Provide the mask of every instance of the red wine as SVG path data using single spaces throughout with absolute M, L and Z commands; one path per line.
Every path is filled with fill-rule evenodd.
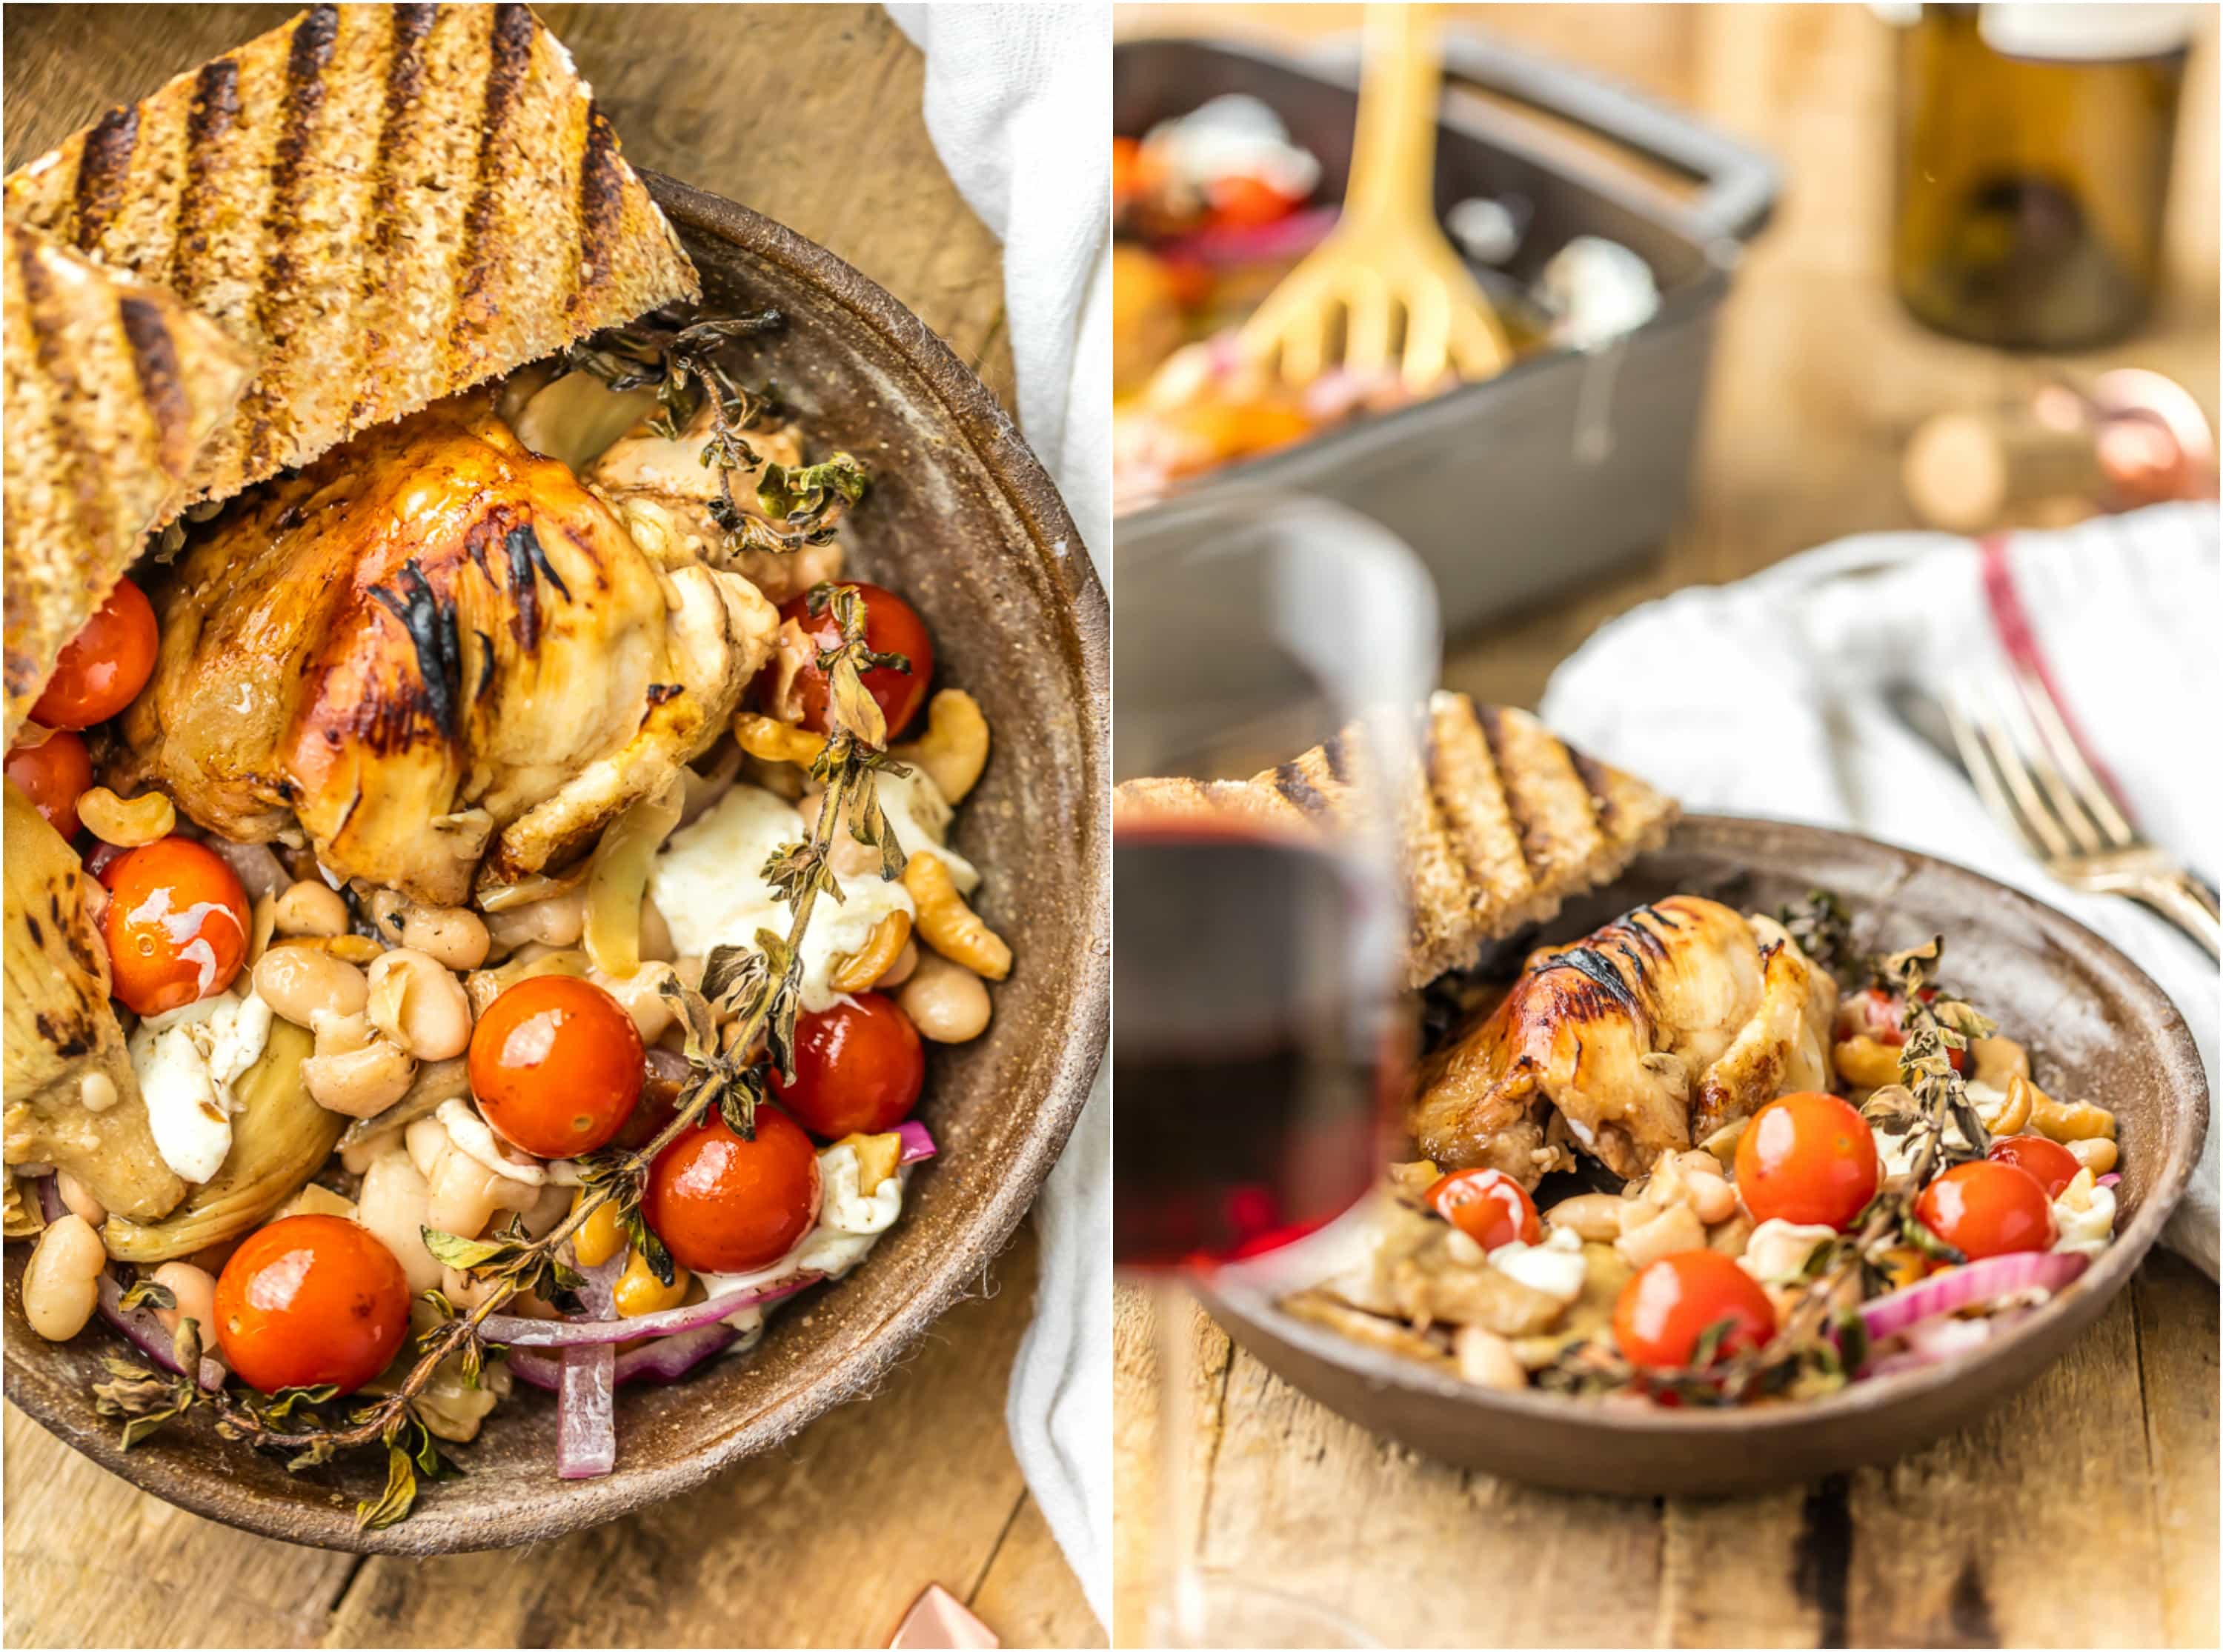
M 1124 1267 L 1163 1267 L 1230 1259 L 1285 1245 L 1342 1214 L 1368 1190 L 1379 1165 L 1387 1088 L 1401 1077 L 1401 1040 L 1393 1036 L 1394 909 L 1380 893 L 1362 889 L 1349 862 L 1294 840 L 1216 824 L 1120 829 L 1115 843 L 1115 1259 Z

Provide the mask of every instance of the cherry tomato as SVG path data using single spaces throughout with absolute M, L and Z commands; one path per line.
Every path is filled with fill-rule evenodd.
M 226 989 L 242 968 L 248 941 L 249 906 L 240 883 L 228 864 L 209 849 L 189 839 L 170 836 L 128 851 L 105 864 L 96 876 L 112 893 L 102 919 L 110 958 L 113 996 L 142 1017 L 175 1009 Z
M 1511 1176 L 1494 1168 L 1461 1170 L 1443 1176 L 1426 1190 L 1426 1203 L 1488 1252 L 1515 1241 L 1533 1246 L 1541 1240 L 1540 1221 L 1530 1197 Z
M 81 730 L 115 716 L 132 701 L 152 673 L 158 645 L 158 625 L 150 604 L 138 587 L 128 579 L 120 581 L 103 605 L 64 649 L 54 673 L 34 708 L 31 719 L 51 728 Z
M 570 1158 L 608 1143 L 627 1122 L 640 1096 L 645 1077 L 643 1044 L 633 1019 L 606 989 L 576 977 L 550 975 L 529 977 L 509 987 L 486 1008 L 473 1030 L 468 1057 L 470 1085 L 489 1124 L 510 1142 L 540 1158 Z
M 867 991 L 822 1012 L 799 1016 L 794 1052 L 796 1079 L 789 1085 L 773 1070 L 771 1087 L 797 1121 L 822 1138 L 886 1132 L 907 1117 L 918 1099 L 924 1073 L 922 1041 L 909 1017 L 886 996 Z
M 74 732 L 59 730 L 36 746 L 23 746 L 9 752 L 5 761 L 5 778 L 23 791 L 41 814 L 66 840 L 74 839 L 80 826 L 76 803 L 92 781 L 91 760 L 83 740 Z
M 1794 1223 L 1821 1223 L 1844 1231 L 1873 1197 L 1880 1183 L 1880 1163 L 1872 1130 L 1855 1109 L 1841 1098 L 1817 1091 L 1780 1096 L 1754 1114 L 1738 1141 L 1735 1157 L 1735 1186 L 1748 1209 L 1757 1221 L 1778 1218 Z
M 1915 1215 L 1933 1234 L 1970 1259 L 2012 1253 L 2049 1250 L 2057 1235 L 2050 1197 L 2037 1178 L 2019 1164 L 1986 1159 L 1955 1165 L 1923 1189 L 1916 1200 Z
M 1261 179 L 1245 174 L 1234 174 L 1212 181 L 1206 191 L 1212 221 L 1216 226 L 1230 228 L 1256 228 L 1274 223 L 1290 215 L 1300 204 Z
M 403 1268 L 379 1239 L 355 1222 L 331 1214 L 303 1214 L 275 1221 L 249 1235 L 228 1259 L 216 1285 L 214 1336 L 227 1362 L 238 1375 L 266 1395 L 287 1388 L 332 1384 L 349 1393 L 384 1372 L 403 1344 L 408 1327 L 410 1292 Z
M 1761 1286 L 1728 1255 L 1710 1250 L 1698 1250 L 1663 1257 L 1643 1268 L 1623 1287 L 1614 1310 L 1614 1328 L 1620 1351 L 1633 1365 L 1658 1371 L 1690 1366 L 1700 1340 L 1710 1328 L 1727 1320 L 1730 1326 L 1717 1345 L 1715 1358 L 1722 1359 L 1765 1346 L 1776 1331 L 1775 1310 Z
M 816 1151 L 803 1129 L 778 1109 L 763 1105 L 755 1111 L 753 1140 L 743 1140 L 715 1113 L 677 1138 L 652 1165 L 642 1200 L 645 1219 L 681 1265 L 696 1272 L 742 1272 L 765 1267 L 793 1248 L 816 1220 L 822 1194 Z
M 909 671 L 879 666 L 863 672 L 862 682 L 883 711 L 891 740 L 903 732 L 926 700 L 934 667 L 933 648 L 926 627 L 916 611 L 901 596 L 874 585 L 847 581 L 841 587 L 860 593 L 866 604 L 865 635 L 872 651 L 902 656 L 909 662 Z M 803 667 L 796 680 L 803 705 L 803 725 L 821 734 L 829 732 L 828 679 L 814 662 Z M 841 631 L 830 603 L 817 616 L 809 613 L 808 594 L 790 599 L 779 608 L 783 619 L 793 619 L 821 649 L 831 649 L 841 643 Z
M 2078 1159 L 2064 1146 L 2040 1135 L 2017 1135 L 1993 1140 L 1987 1156 L 1989 1159 L 2018 1166 L 2037 1180 L 2050 1199 L 2057 1197 L 2083 1167 Z

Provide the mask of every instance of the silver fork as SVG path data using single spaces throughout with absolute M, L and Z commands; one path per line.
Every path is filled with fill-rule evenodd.
M 2215 894 L 2165 852 L 2141 838 L 2095 773 L 2044 682 L 2025 669 L 2012 666 L 2009 682 L 1963 680 L 1944 694 L 1944 710 L 1964 765 L 1989 811 L 2007 826 L 2056 881 L 2081 891 L 2125 896 L 2147 905 L 2200 943 L 2212 955 L 2223 959 L 2223 933 Z

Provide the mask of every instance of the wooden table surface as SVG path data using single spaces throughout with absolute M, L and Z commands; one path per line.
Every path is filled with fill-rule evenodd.
M 2178 1259 L 2157 1256 L 2092 1331 L 2026 1393 L 1975 1427 L 1898 1465 L 1768 1497 L 1713 1501 L 1628 1501 L 1541 1492 L 1421 1460 L 1310 1403 L 1199 1320 L 1205 1560 L 1343 1607 L 1388 1645 L 2214 1645 L 2217 1634 L 2217 1288 Z M 1905 435 L 1930 411 L 1986 404 L 2037 366 L 1924 333 L 1898 310 L 1887 282 L 1889 61 L 1885 28 L 1863 6 L 1511 6 L 1453 8 L 1458 22 L 1595 69 L 1692 110 L 1774 153 L 1788 179 L 1775 221 L 1743 261 L 1722 322 L 1691 509 L 1667 546 L 1623 575 L 1454 642 L 1445 681 L 1486 700 L 1533 706 L 1552 669 L 1608 617 L 1681 585 L 1730 580 L 1840 534 L 1912 525 L 1896 472 Z M 2211 15 L 2187 85 L 2171 208 L 2169 288 L 2150 327 L 2118 348 L 2068 366 L 2148 366 L 2177 377 L 2214 413 L 2218 382 L 2215 35 Z M 1146 1303 L 1123 1291 L 1117 1322 L 1120 1547 L 1115 1641 L 1137 1643 L 1146 1601 L 1154 1369 Z M 1283 42 L 1355 28 L 1357 7 L 1117 6 L 1116 33 L 1229 35 Z
M 14 1646 L 471 1645 L 501 1646 L 884 1645 L 913 1596 L 938 1580 L 1015 1645 L 1100 1646 L 1104 1635 L 1022 1481 L 1002 1420 L 1008 1372 L 1034 1298 L 1036 1249 L 1030 1228 L 874 1399 L 833 1412 L 786 1447 L 656 1510 L 549 1545 L 425 1561 L 328 1554 L 250 1536 L 170 1508 L 69 1452 L 13 1407 L 5 1416 L 5 1640 Z M 877 7 L 551 6 L 539 11 L 571 48 L 633 160 L 746 203 L 844 256 L 916 311 L 1009 403 L 1012 374 L 1003 332 L 1000 250 L 941 171 L 919 114 L 923 60 Z M 5 161 L 20 165 L 101 112 L 286 18 L 292 7 L 8 6 L 5 15 Z

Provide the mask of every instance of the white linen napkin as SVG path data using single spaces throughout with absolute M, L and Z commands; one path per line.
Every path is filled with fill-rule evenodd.
M 1848 828 L 1962 864 L 2020 889 L 2099 932 L 2135 961 L 2169 995 L 2189 1026 L 2217 1095 L 2219 969 L 2194 940 L 2127 900 L 2074 894 L 2053 882 L 1983 805 L 1958 765 L 1903 721 L 1892 692 L 1904 683 L 1936 695 L 1962 673 L 2005 675 L 1996 608 L 2003 583 L 2026 616 L 2034 644 L 2093 754 L 2110 770 L 2145 832 L 2212 882 L 2223 873 L 2223 579 L 2219 579 L 2218 512 L 2214 505 L 2176 505 L 2094 520 L 2062 532 L 2015 534 L 1985 549 L 1949 535 L 1906 532 L 1857 537 L 1801 556 L 1735 585 L 1682 590 L 1606 625 L 1552 677 L 1540 713 L 1562 737 L 1674 794 L 1691 810 L 1754 813 Z M 2211 1130 L 2197 1175 L 2163 1239 L 2213 1276 L 2218 1272 L 2217 1133 Z
M 1004 243 L 1006 323 L 1013 353 L 1020 424 L 1032 449 L 1050 471 L 1100 575 L 1111 549 L 1110 19 L 1105 7 L 1042 4 L 888 5 L 889 14 L 927 56 L 924 116 L 937 152 L 965 198 Z M 1035 1210 L 1042 1257 L 1035 1317 L 1017 1355 L 1006 1408 L 1013 1447 L 1030 1487 L 1101 1622 L 1110 1623 L 1112 1508 L 1111 1128 L 1107 1065 Z

